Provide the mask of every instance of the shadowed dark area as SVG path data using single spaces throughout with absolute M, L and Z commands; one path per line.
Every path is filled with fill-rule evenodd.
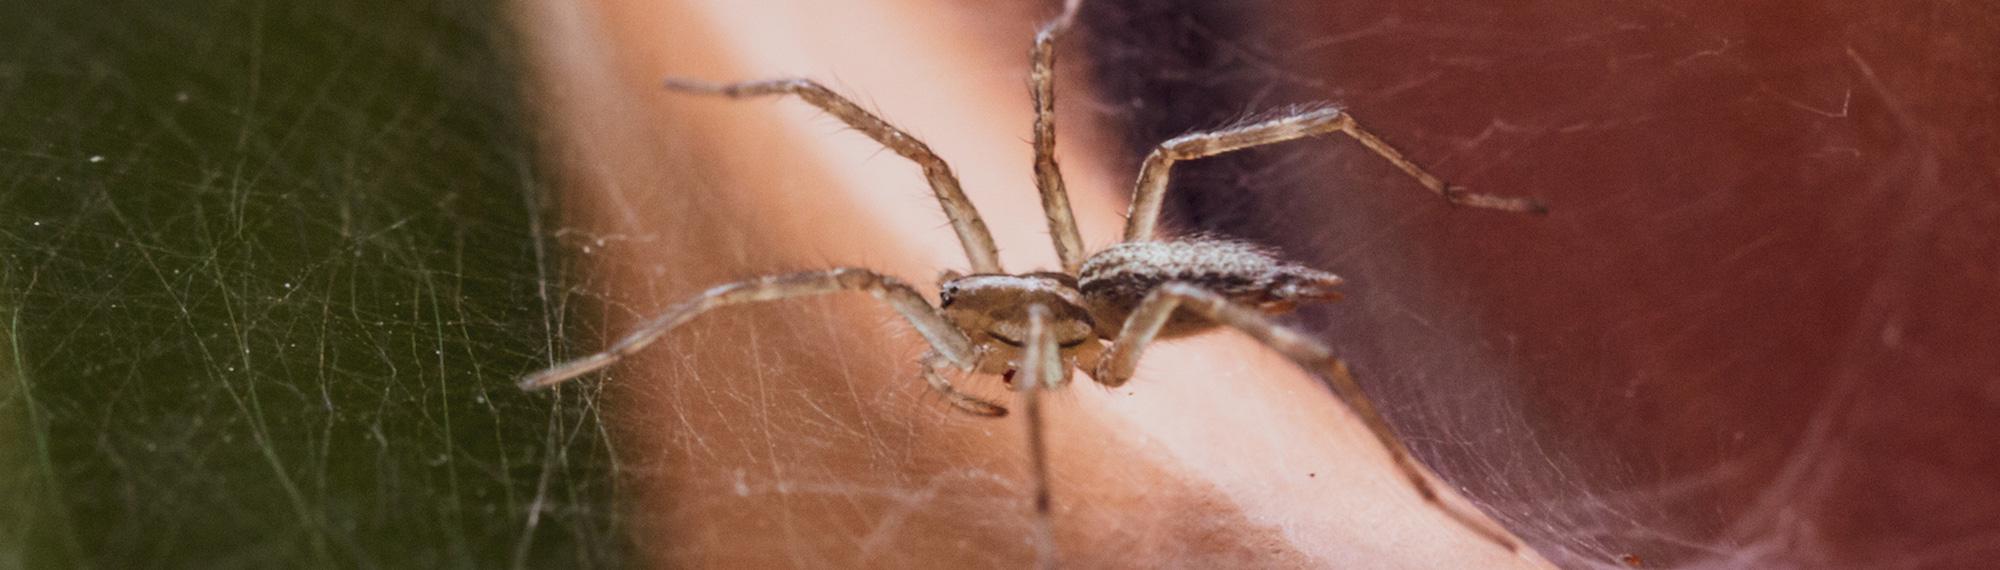
M 537 251 L 539 192 L 503 20 L 493 4 L 474 2 L 11 3 L 0 9 L 0 318 L 0 504 L 0 567 L 531 567 L 611 565 L 623 557 L 600 438 L 587 400 L 535 398 L 518 393 L 506 379 L 549 353 L 545 319 L 562 301 L 560 272 Z
M 2000 410 L 1999 310 L 2000 200 L 1994 131 L 2000 124 L 2000 15 L 1965 3 L 1778 2 L 1631 4 L 1548 2 L 1492 6 L 1457 3 L 1149 2 L 1089 12 L 1106 104 L 1132 116 L 1132 164 L 1157 140 L 1287 103 L 1331 99 L 1438 174 L 1482 192 L 1542 197 L 1554 210 L 1545 220 L 1448 208 L 1348 141 L 1328 140 L 1190 164 L 1177 172 L 1167 211 L 1185 227 L 1268 242 L 1350 279 L 1347 302 L 1310 314 L 1347 355 L 1421 454 L 1564 566 L 1613 565 L 1627 552 L 1656 567 L 1974 568 L 2000 556 L 2000 452 L 1990 422 Z

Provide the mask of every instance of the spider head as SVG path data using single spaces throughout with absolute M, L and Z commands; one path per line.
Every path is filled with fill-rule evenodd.
M 1079 357 L 1102 349 L 1089 313 L 1084 307 L 1073 277 L 1060 273 L 1031 273 L 1016 275 L 983 274 L 965 275 L 947 274 L 940 287 L 940 307 L 946 317 L 989 355 L 978 368 L 980 373 L 999 374 L 1016 368 L 1024 352 L 1029 327 L 1028 308 L 1036 303 L 1047 307 L 1051 317 L 1046 326 L 1060 353 L 1060 359 L 1073 366 Z

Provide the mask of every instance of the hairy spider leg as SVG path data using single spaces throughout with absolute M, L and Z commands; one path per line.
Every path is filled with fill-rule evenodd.
M 947 163 L 933 152 L 925 143 L 864 109 L 857 104 L 810 79 L 790 78 L 720 84 L 670 77 L 663 82 L 666 89 L 687 93 L 717 95 L 733 98 L 773 95 L 793 95 L 835 117 L 888 149 L 920 166 L 959 239 L 974 273 L 1003 273 L 994 238 Z
M 939 371 L 942 366 L 951 365 L 950 359 L 935 351 L 930 351 L 920 360 L 920 373 L 930 387 L 944 396 L 950 404 L 967 413 L 987 417 L 1001 417 L 1007 415 L 1008 411 L 1005 407 L 966 393 L 955 388 Z
M 1233 151 L 1337 132 L 1348 135 L 1370 150 L 1393 164 L 1427 188 L 1454 204 L 1521 213 L 1544 213 L 1547 209 L 1536 200 L 1474 193 L 1449 185 L 1415 164 L 1380 138 L 1360 127 L 1350 115 L 1337 108 L 1323 107 L 1273 119 L 1211 131 L 1186 134 L 1161 143 L 1144 161 L 1136 181 L 1124 238 L 1127 242 L 1153 239 L 1171 169 L 1176 161 L 1209 157 Z
M 1030 86 L 1035 109 L 1035 117 L 1033 135 L 1035 180 L 1045 212 L 1054 246 L 1064 270 L 1073 275 L 1079 271 L 1085 259 L 1085 252 L 1056 157 L 1054 74 L 1055 55 L 1054 44 L 1074 23 L 1082 0 L 1067 0 L 1060 15 L 1044 24 L 1037 33 L 1031 52 Z
M 1028 328 L 1024 354 L 1018 368 L 1022 379 L 1018 383 L 1024 415 L 1030 461 L 1034 511 L 1033 530 L 1037 556 L 1037 568 L 1055 569 L 1056 561 L 1052 516 L 1052 500 L 1049 484 L 1047 449 L 1045 438 L 1045 428 L 1038 395 L 1041 390 L 1057 388 L 1068 375 L 1059 361 L 1055 339 L 1049 331 L 1050 310 L 1038 302 L 1028 307 Z
M 641 350 L 669 331 L 713 309 L 733 305 L 771 301 L 849 291 L 863 291 L 884 302 L 903 315 L 945 360 L 969 371 L 976 365 L 977 356 L 970 340 L 909 285 L 895 278 L 860 268 L 838 268 L 830 270 L 771 276 L 714 287 L 691 299 L 676 304 L 645 322 L 602 352 L 559 364 L 521 379 L 518 385 L 525 390 L 545 388 L 612 365 Z
M 1429 478 L 1354 379 L 1346 363 L 1333 355 L 1329 348 L 1307 336 L 1276 323 L 1254 309 L 1232 303 L 1220 295 L 1189 284 L 1176 282 L 1162 285 L 1147 296 L 1125 321 L 1121 332 L 1100 363 L 1093 378 L 1112 387 L 1123 383 L 1133 374 L 1142 352 L 1176 309 L 1184 309 L 1243 332 L 1315 374 L 1364 424 L 1390 456 L 1395 466 L 1424 501 L 1476 535 L 1513 553 L 1521 547 L 1504 531 L 1493 527 L 1477 512 L 1469 512 L 1443 500 Z

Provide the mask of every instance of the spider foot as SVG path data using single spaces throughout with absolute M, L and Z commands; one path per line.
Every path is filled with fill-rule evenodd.
M 996 418 L 1008 416 L 1009 411 L 1006 407 L 968 397 L 964 399 L 955 399 L 951 401 L 953 406 L 966 413 L 978 416 Z
M 1108 388 L 1115 388 L 1123 385 L 1130 379 L 1130 375 L 1122 375 L 1112 370 L 1111 365 L 1107 360 L 1095 368 L 1091 375 L 1092 379 L 1099 384 Z
M 1508 197 L 1472 192 L 1462 187 L 1449 184 L 1444 184 L 1440 194 L 1452 204 L 1481 208 L 1538 215 L 1545 215 L 1549 212 L 1547 206 L 1538 200 L 1528 198 Z

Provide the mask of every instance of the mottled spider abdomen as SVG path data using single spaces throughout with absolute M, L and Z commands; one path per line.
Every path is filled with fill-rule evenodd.
M 1271 252 L 1249 244 L 1200 236 L 1170 241 L 1146 241 L 1117 244 L 1090 257 L 1081 268 L 1077 284 L 1103 338 L 1115 339 L 1128 314 L 1155 288 L 1170 281 L 1188 283 L 1222 295 L 1235 303 L 1258 308 L 1272 314 L 1287 312 L 1301 302 L 1336 301 L 1341 295 L 1333 289 L 1343 281 L 1331 273 L 1282 261 Z M 1160 332 L 1160 339 L 1182 336 L 1210 328 L 1215 324 L 1185 311 L 1178 311 Z

